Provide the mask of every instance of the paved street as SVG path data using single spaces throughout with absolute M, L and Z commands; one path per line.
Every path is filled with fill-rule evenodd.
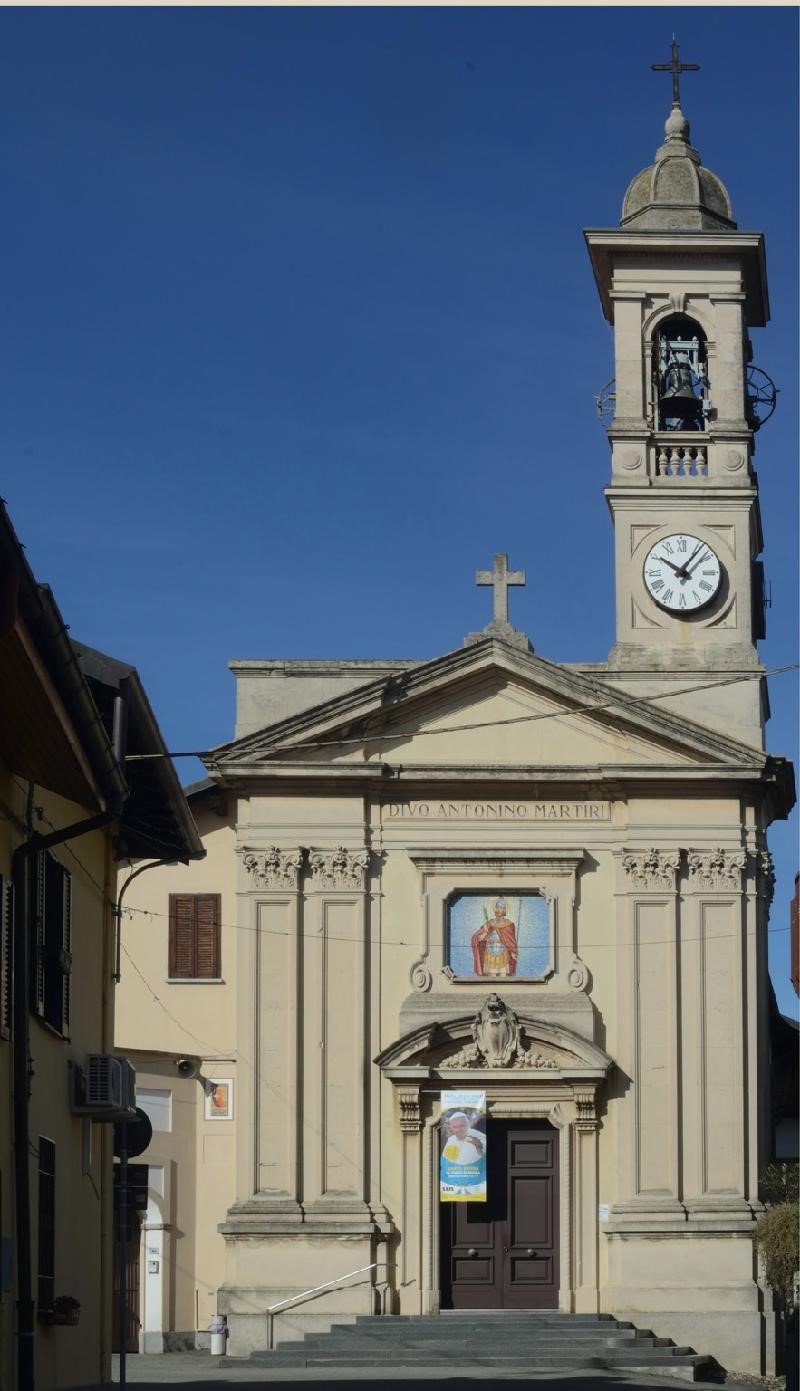
M 408 1391 L 426 1391 L 434 1386 L 437 1391 L 450 1391 L 479 1382 L 487 1391 L 509 1380 L 534 1386 L 540 1391 L 548 1385 L 557 1383 L 565 1391 L 612 1391 L 616 1387 L 637 1391 L 641 1388 L 668 1388 L 679 1384 L 674 1377 L 626 1375 L 618 1372 L 545 1373 L 540 1376 L 520 1376 L 496 1377 L 469 1367 L 436 1368 L 420 1374 L 418 1370 L 387 1367 L 378 1373 L 374 1367 L 352 1370 L 332 1368 L 308 1369 L 276 1369 L 274 1374 L 262 1367 L 251 1367 L 244 1358 L 240 1367 L 222 1366 L 206 1353 L 177 1353 L 161 1356 L 132 1355 L 127 1360 L 127 1384 L 169 1389 L 178 1385 L 207 1389 L 237 1383 L 268 1385 L 271 1391 L 287 1391 L 298 1382 L 337 1382 L 344 1388 L 362 1383 L 391 1380 L 405 1383 Z M 113 1379 L 118 1382 L 118 1360 L 114 1357 Z M 712 1383 L 696 1382 L 699 1391 Z M 101 1391 L 93 1386 L 80 1391 Z

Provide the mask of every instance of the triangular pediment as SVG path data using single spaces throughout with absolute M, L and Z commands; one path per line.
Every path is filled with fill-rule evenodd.
M 690 770 L 701 765 L 746 766 L 758 773 L 764 765 L 763 753 L 669 712 L 661 702 L 629 698 L 610 683 L 558 666 L 490 638 L 386 680 L 373 682 L 213 751 L 206 761 L 213 772 L 252 775 L 281 763 L 299 769 L 352 769 L 389 764 L 418 769 L 528 769 L 551 770 L 665 768 Z

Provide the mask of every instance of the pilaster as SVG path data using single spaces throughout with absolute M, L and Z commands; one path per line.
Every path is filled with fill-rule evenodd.
M 738 846 L 688 850 L 683 920 L 684 1005 L 683 1020 L 683 1052 L 685 1115 L 684 1195 L 689 1222 L 711 1222 L 718 1229 L 728 1215 L 751 1220 L 747 1203 L 746 1128 L 749 1065 L 743 1049 L 747 1033 L 745 902 L 742 893 L 742 876 L 747 864 L 747 853 Z
M 654 1227 L 684 1219 L 680 1201 L 680 1071 L 677 938 L 677 874 L 681 858 L 678 848 L 621 849 L 617 854 L 617 946 L 620 1041 L 618 1065 L 628 1081 L 627 1104 L 618 1107 L 620 1167 L 617 1197 L 609 1230 L 629 1221 Z
M 367 946 L 367 872 L 370 862 L 369 849 L 340 847 L 310 850 L 310 878 L 307 889 L 307 931 L 304 943 L 304 1072 L 307 1082 L 303 1119 L 305 1164 L 302 1202 L 306 1216 L 341 1220 L 348 1226 L 356 1216 L 370 1229 L 367 1168 L 369 1092 L 367 1086 L 368 1005 L 366 968 Z
M 300 848 L 280 848 L 274 845 L 260 848 L 241 847 L 240 892 L 245 928 L 240 949 L 240 1027 L 245 1036 L 239 1046 L 243 1059 L 252 1063 L 240 1072 L 245 1091 L 240 1103 L 239 1187 L 236 1210 L 280 1215 L 290 1220 L 300 1221 L 298 1116 L 302 1103 L 298 1032 L 300 1012 L 299 961 L 303 919 L 299 880 L 304 855 Z

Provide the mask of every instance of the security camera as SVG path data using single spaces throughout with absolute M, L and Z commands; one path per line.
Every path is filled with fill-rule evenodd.
M 195 1078 L 199 1075 L 200 1069 L 200 1065 L 197 1061 L 190 1059 L 183 1058 L 176 1061 L 176 1069 L 178 1074 L 181 1078 L 190 1079 Z

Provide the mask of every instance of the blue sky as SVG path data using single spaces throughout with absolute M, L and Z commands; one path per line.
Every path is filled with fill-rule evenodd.
M 756 360 L 781 387 L 779 411 L 757 439 L 767 570 L 774 598 L 761 655 L 769 668 L 796 660 L 797 188 L 797 11 L 793 8 L 68 8 L 0 9 L 0 160 L 4 191 L 0 309 L 2 492 L 37 576 L 51 584 L 75 636 L 138 665 L 171 748 L 206 748 L 232 736 L 234 657 L 432 656 L 452 649 L 490 617 L 490 594 L 474 587 L 474 573 L 502 549 L 528 573 L 528 589 L 511 592 L 511 618 L 552 661 L 604 660 L 613 642 L 612 531 L 602 493 L 610 456 L 593 397 L 613 373 L 611 331 L 602 318 L 581 229 L 616 225 L 628 180 L 653 158 L 670 105 L 670 79 L 649 69 L 667 58 L 674 28 L 685 59 L 703 68 L 683 78 L 684 105 L 701 158 L 727 183 L 739 227 L 765 230 L 773 321 L 753 335 Z M 772 971 L 783 1009 L 797 1011 L 788 979 L 788 907 L 796 861 L 796 823 L 771 833 L 779 874 L 773 911 Z M 770 748 L 793 755 L 796 724 L 795 675 L 771 680 Z M 199 775 L 197 763 L 180 763 L 184 781 Z

